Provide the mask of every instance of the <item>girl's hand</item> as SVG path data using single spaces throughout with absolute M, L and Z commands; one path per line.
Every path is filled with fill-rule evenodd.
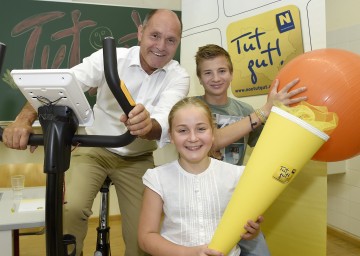
M 193 251 L 189 254 L 186 255 L 203 256 L 224 256 L 224 254 L 215 250 L 208 248 L 208 245 L 203 245 L 199 246 L 191 247 L 190 250 Z
M 255 238 L 260 232 L 260 223 L 262 223 L 264 219 L 263 216 L 259 216 L 256 222 L 249 220 L 245 226 L 244 227 L 247 232 L 240 237 L 245 240 L 250 240 Z

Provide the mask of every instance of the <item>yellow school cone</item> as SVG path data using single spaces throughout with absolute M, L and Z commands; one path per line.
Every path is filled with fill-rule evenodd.
M 248 220 L 256 220 L 258 216 L 263 214 L 268 208 L 324 143 L 328 140 L 329 136 L 301 119 L 277 107 L 273 107 L 271 113 L 245 168 L 244 174 L 240 179 L 229 202 L 220 222 L 208 247 L 217 250 L 227 255 L 231 250 L 239 241 L 242 234 L 246 233 L 244 226 Z

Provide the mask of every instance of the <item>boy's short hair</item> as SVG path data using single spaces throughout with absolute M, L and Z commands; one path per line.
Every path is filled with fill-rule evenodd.
M 227 59 L 229 67 L 230 73 L 233 73 L 233 66 L 230 55 L 229 54 L 225 49 L 217 45 L 213 44 L 208 44 L 206 45 L 198 48 L 198 50 L 195 56 L 196 64 L 196 72 L 198 77 L 200 77 L 200 65 L 202 61 L 212 59 L 219 56 L 223 56 Z

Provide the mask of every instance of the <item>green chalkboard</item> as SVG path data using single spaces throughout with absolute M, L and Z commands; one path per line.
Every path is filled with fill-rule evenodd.
M 100 5 L 24 0 L 6 0 L 0 9 L 0 41 L 7 46 L 4 62 L 1 72 L 0 89 L 0 121 L 10 121 L 14 119 L 25 103 L 25 99 L 11 79 L 9 72 L 13 69 L 52 68 L 69 68 L 81 62 L 83 58 L 89 55 L 102 47 L 102 39 L 107 36 L 113 36 L 118 47 L 129 47 L 138 44 L 137 35 L 137 28 L 151 9 Z M 94 97 L 88 96 L 89 101 L 93 105 Z M 178 51 L 175 59 L 179 60 L 180 53 Z

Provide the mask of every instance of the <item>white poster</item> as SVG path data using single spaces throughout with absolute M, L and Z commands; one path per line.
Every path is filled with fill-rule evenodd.
M 183 35 L 181 47 L 181 64 L 187 69 L 191 76 L 191 86 L 190 95 L 200 95 L 203 91 L 196 78 L 194 55 L 199 47 L 210 43 L 219 45 L 228 50 L 232 58 L 234 66 L 234 77 L 231 89 L 233 96 L 238 97 L 261 95 L 267 94 L 271 83 L 280 69 L 292 59 L 303 52 L 326 47 L 325 0 L 307 0 L 249 1 L 227 0 L 199 0 L 195 1 L 183 0 L 182 5 Z

